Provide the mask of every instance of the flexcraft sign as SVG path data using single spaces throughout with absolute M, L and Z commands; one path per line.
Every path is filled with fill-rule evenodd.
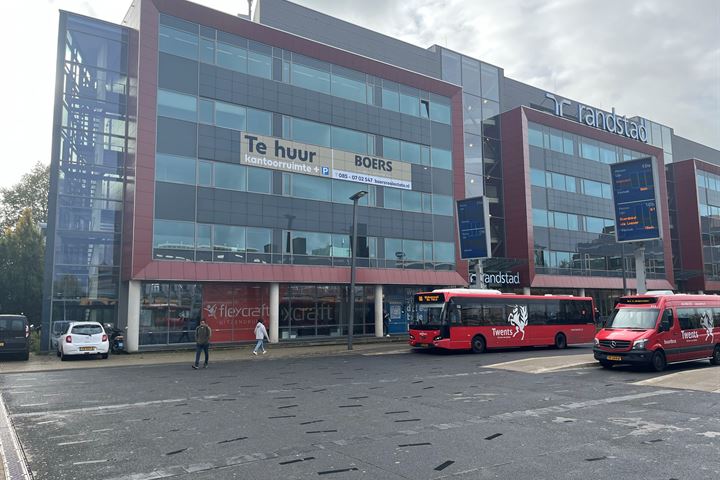
M 295 173 L 332 178 L 349 181 L 412 190 L 411 165 L 408 163 L 296 142 L 278 138 L 244 133 L 241 137 L 241 164 Z
M 646 143 L 648 142 L 648 134 L 644 121 L 640 123 L 630 120 L 625 116 L 617 116 L 614 106 L 610 113 L 596 109 L 580 103 L 577 103 L 576 120 L 583 124 Z M 564 107 L 573 105 L 569 100 L 555 97 L 552 93 L 545 93 L 545 97 L 553 101 L 554 105 L 555 115 L 564 117 Z

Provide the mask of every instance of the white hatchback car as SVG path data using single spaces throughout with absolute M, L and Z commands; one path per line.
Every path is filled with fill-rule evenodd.
M 109 348 L 109 343 L 108 336 L 100 323 L 96 322 L 71 322 L 59 338 L 57 344 L 57 356 L 64 361 L 70 356 L 93 355 L 101 355 L 103 359 L 108 358 Z

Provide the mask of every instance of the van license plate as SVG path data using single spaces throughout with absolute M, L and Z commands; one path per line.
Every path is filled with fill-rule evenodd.
M 80 351 L 91 351 L 95 349 L 95 347 L 80 347 Z
M 607 358 L 607 360 L 617 361 L 621 361 L 622 359 L 623 358 L 619 356 L 615 356 L 609 355 L 605 358 Z

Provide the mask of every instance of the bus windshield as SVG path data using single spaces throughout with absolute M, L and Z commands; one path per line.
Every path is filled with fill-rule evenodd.
M 619 308 L 614 311 L 605 328 L 650 329 L 655 328 L 656 323 L 659 313 L 659 309 L 635 308 Z
M 417 325 L 441 325 L 442 321 L 441 321 L 445 304 L 443 303 L 437 303 L 435 304 L 415 304 L 415 309 L 413 319 L 413 323 Z

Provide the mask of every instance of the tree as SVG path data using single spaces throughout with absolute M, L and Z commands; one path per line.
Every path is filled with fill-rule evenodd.
M 14 227 L 5 229 L 0 239 L 0 313 L 25 313 L 30 323 L 39 324 L 41 320 L 44 254 L 44 246 L 43 237 L 33 218 L 32 209 L 27 207 L 20 213 L 19 218 Z
M 37 222 L 46 223 L 48 216 L 48 199 L 50 166 L 37 162 L 29 173 L 24 174 L 19 182 L 11 187 L 0 189 L 0 229 L 4 230 L 15 225 L 24 209 L 28 208 L 32 209 L 32 216 Z

